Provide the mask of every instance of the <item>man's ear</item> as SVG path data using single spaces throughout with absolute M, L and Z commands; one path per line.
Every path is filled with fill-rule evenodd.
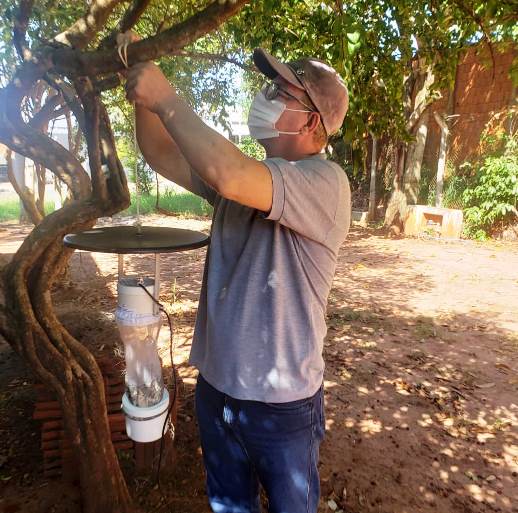
M 308 121 L 304 127 L 302 128 L 307 128 L 307 133 L 311 133 L 315 131 L 319 124 L 320 120 L 320 114 L 316 112 L 311 112 L 308 117 Z

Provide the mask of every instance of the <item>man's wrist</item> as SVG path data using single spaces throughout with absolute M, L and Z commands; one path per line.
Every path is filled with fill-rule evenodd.
M 165 124 L 167 122 L 174 116 L 176 110 L 177 94 L 173 93 L 163 100 L 157 103 L 156 107 L 155 112 Z

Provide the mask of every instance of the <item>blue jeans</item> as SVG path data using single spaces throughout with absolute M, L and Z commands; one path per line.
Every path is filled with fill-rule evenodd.
M 254 401 L 234 399 L 218 391 L 199 374 L 196 390 L 196 410 L 207 477 L 207 492 L 212 510 L 216 513 L 260 513 L 259 482 L 268 496 L 269 513 L 316 513 L 320 494 L 318 468 L 319 446 L 324 436 L 323 387 L 313 397 L 286 403 L 265 403 Z

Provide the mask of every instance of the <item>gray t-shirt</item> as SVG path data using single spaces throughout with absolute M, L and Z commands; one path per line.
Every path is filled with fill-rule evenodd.
M 210 245 L 207 255 L 190 359 L 209 383 L 220 391 L 234 398 L 276 403 L 288 402 L 312 396 L 322 384 L 324 365 L 322 356 L 323 340 L 327 330 L 325 320 L 326 305 L 336 267 L 337 253 L 348 232 L 351 209 L 349 184 L 344 171 L 335 163 L 326 160 L 323 154 L 291 163 L 281 158 L 269 158 L 264 161 L 271 173 L 273 185 L 273 203 L 269 215 L 221 197 L 193 172 L 192 177 L 194 191 L 214 206 Z

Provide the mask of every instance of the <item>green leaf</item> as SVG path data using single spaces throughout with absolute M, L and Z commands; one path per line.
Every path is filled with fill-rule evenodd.
M 359 32 L 355 31 L 357 32 L 347 33 L 347 38 L 352 44 L 356 45 L 356 43 L 358 43 L 360 39 L 360 32 Z

